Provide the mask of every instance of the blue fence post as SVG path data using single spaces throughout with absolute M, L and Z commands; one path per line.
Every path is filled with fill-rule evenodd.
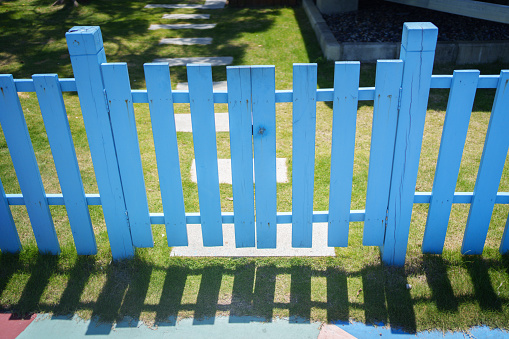
M 388 201 L 390 192 L 390 181 L 392 173 L 392 166 L 394 155 L 394 147 L 396 136 L 398 113 L 398 106 L 403 68 L 403 62 L 399 60 L 378 60 L 376 68 L 375 93 L 371 139 L 365 214 L 363 234 L 363 246 L 378 246 L 383 245 Z
M 431 80 L 438 30 L 432 23 L 404 23 L 400 59 L 404 61 L 400 110 L 399 112 L 390 190 L 384 244 L 380 247 L 384 264 L 403 266 L 405 262 L 409 231 L 419 164 L 423 133 Z
M 67 43 L 74 74 L 88 140 L 100 195 L 113 258 L 120 259 L 133 256 L 134 252 L 127 213 L 114 142 L 108 108 L 100 65 L 106 61 L 101 32 L 99 27 L 93 26 L 77 26 L 69 30 L 66 34 Z

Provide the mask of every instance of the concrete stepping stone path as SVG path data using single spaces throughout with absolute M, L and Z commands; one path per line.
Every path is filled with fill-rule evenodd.
M 154 63 L 158 62 L 162 62 L 169 63 L 169 67 L 176 66 L 184 66 L 188 64 L 203 63 L 207 63 L 213 66 L 223 66 L 230 65 L 233 61 L 233 57 L 189 57 L 185 58 L 157 58 L 153 60 Z
M 219 183 L 226 184 L 232 184 L 231 159 L 218 159 Z M 288 183 L 287 166 L 287 158 L 276 158 L 276 183 Z M 193 159 L 191 167 L 191 181 L 197 184 L 196 168 L 195 159 Z M 253 162 L 253 172 L 254 170 L 254 160 Z
M 177 20 L 181 19 L 185 20 L 190 19 L 210 19 L 210 15 L 208 14 L 164 14 L 162 18 L 165 19 L 173 19 Z
M 164 38 L 160 40 L 159 44 L 163 44 L 182 45 L 206 45 L 211 44 L 213 39 L 208 37 L 204 38 Z
M 176 131 L 179 132 L 192 132 L 191 114 L 174 114 L 175 119 Z M 229 122 L 228 113 L 215 113 L 215 126 L 216 132 L 229 132 Z
M 328 232 L 328 223 L 314 223 L 312 233 L 312 248 L 294 248 L 291 246 L 292 238 L 292 224 L 277 224 L 277 240 L 275 249 L 239 248 L 235 248 L 235 230 L 233 224 L 223 224 L 223 247 L 203 247 L 201 225 L 191 224 L 187 225 L 189 244 L 187 247 L 173 247 L 170 256 L 184 256 L 193 257 L 198 256 L 203 257 L 260 257 L 273 256 L 282 257 L 305 256 L 335 256 L 335 248 L 327 246 Z
M 168 29 L 168 30 L 189 29 L 197 29 L 201 30 L 206 29 L 212 29 L 217 25 L 215 24 L 152 24 L 149 26 L 149 30 Z

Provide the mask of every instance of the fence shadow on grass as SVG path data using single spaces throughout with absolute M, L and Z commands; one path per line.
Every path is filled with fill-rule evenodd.
M 11 293 L 12 283 L 18 274 L 29 275 L 26 280 L 21 279 L 17 289 L 22 291 L 19 299 L 11 304 L 2 299 L 3 310 L 22 314 L 40 312 L 53 313 L 55 319 L 82 311 L 101 322 L 101 326 L 91 325 L 86 334 L 109 334 L 114 323 L 117 327 L 137 326 L 139 321 L 148 319 L 158 326 L 175 326 L 178 316 L 194 316 L 194 325 L 213 324 L 217 315 L 228 315 L 230 323 L 268 321 L 281 314 L 287 314 L 290 322 L 308 322 L 318 313 L 325 315 L 328 322 L 347 321 L 359 311 L 363 312 L 366 324 L 386 324 L 412 333 L 417 331 L 416 307 L 424 302 L 442 312 L 458 314 L 462 304 L 478 303 L 482 312 L 503 312 L 502 308 L 509 300 L 495 292 L 488 272 L 493 269 L 502 270 L 509 265 L 507 256 L 502 261 L 465 257 L 463 263 L 472 281 L 472 294 L 455 295 L 448 269 L 451 265 L 440 256 L 425 255 L 421 264 L 413 268 L 394 268 L 376 264 L 368 265 L 358 271 L 346 271 L 336 264 L 314 269 L 312 261 L 285 259 L 227 259 L 223 260 L 171 258 L 167 267 L 160 267 L 138 258 L 104 265 L 97 263 L 94 257 L 78 256 L 72 265 L 63 265 L 59 256 L 34 255 L 30 261 L 22 264 L 18 256 L 1 254 L 0 259 L 0 296 Z M 410 277 L 424 276 L 431 293 L 431 297 L 412 296 L 411 290 L 406 288 Z M 350 279 L 363 283 L 361 290 Z

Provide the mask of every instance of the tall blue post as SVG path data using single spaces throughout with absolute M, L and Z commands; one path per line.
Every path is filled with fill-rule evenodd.
M 120 259 L 134 256 L 134 251 L 125 201 L 124 193 L 121 181 L 109 113 L 109 109 L 106 99 L 103 81 L 103 77 L 100 66 L 106 60 L 100 28 L 95 26 L 79 26 L 71 28 L 66 34 L 68 48 L 70 55 L 85 126 L 95 172 L 109 238 L 113 259 Z
M 438 30 L 432 23 L 404 23 L 400 59 L 404 62 L 400 108 L 399 112 L 389 197 L 387 212 L 384 243 L 381 247 L 382 259 L 385 264 L 403 266 L 405 261 L 416 184 L 419 164 L 426 113 L 430 87 Z

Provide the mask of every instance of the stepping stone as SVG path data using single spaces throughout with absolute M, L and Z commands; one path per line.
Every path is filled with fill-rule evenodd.
M 218 159 L 219 183 L 228 184 L 232 184 L 231 159 Z M 276 158 L 276 183 L 287 183 L 288 181 L 287 171 L 286 158 Z M 193 159 L 191 167 L 191 180 L 195 183 L 197 183 L 196 168 L 195 159 Z M 253 162 L 253 168 L 254 166 L 254 160 Z
M 191 114 L 174 114 L 175 118 L 176 130 L 178 132 L 192 132 Z M 229 132 L 229 124 L 228 113 L 215 113 L 215 122 L 216 132 Z
M 143 8 L 156 8 L 177 9 L 183 8 L 196 9 L 221 9 L 225 7 L 226 1 L 227 0 L 206 0 L 204 5 L 184 4 L 148 4 Z
M 201 30 L 206 29 L 210 29 L 214 28 L 217 24 L 152 24 L 149 26 L 149 30 L 168 29 L 168 30 L 189 29 L 197 29 Z
M 224 8 L 226 4 L 226 0 L 206 0 L 205 2 L 205 6 L 209 9 L 219 9 Z
M 177 19 L 175 20 L 182 19 L 210 19 L 210 14 L 164 14 L 162 18 L 165 19 Z
M 189 245 L 185 247 L 173 247 L 170 256 L 207 257 L 262 257 L 271 256 L 280 257 L 307 256 L 311 257 L 322 256 L 335 256 L 335 248 L 327 246 L 328 232 L 328 223 L 314 223 L 312 233 L 312 248 L 292 248 L 291 244 L 292 238 L 292 224 L 277 224 L 277 240 L 275 249 L 239 248 L 235 248 L 235 233 L 233 224 L 223 224 L 223 247 L 203 247 L 201 225 L 197 224 L 191 224 L 187 225 Z
M 213 66 L 221 66 L 230 65 L 233 61 L 233 57 L 190 57 L 188 58 L 157 58 L 152 61 L 153 63 L 160 62 L 164 62 L 169 63 L 169 66 L 184 66 L 188 64 L 205 63 L 211 64 Z
M 164 38 L 160 40 L 159 44 L 164 44 L 183 45 L 207 45 L 212 43 L 212 38 Z
M 227 89 L 227 81 L 220 81 L 218 82 L 213 82 L 213 90 L 218 91 L 226 91 Z M 186 82 L 184 83 L 178 83 L 176 89 L 179 90 L 185 90 L 185 91 L 189 89 L 188 83 Z

